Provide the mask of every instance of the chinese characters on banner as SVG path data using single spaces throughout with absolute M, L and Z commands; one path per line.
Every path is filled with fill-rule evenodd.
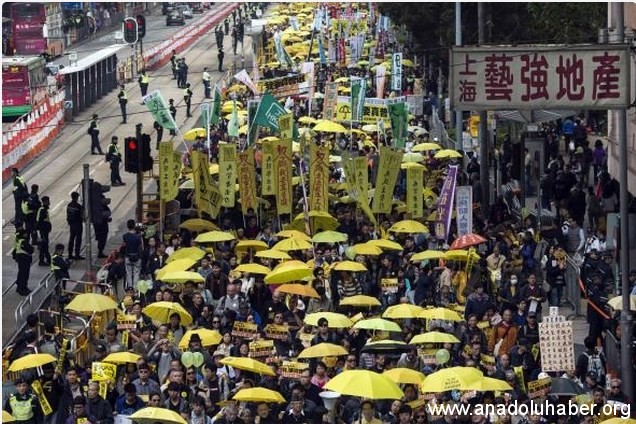
M 472 233 L 472 223 L 473 219 L 472 215 L 473 211 L 472 205 L 473 203 L 472 199 L 473 197 L 472 186 L 458 186 L 456 189 L 456 219 L 458 235 L 459 236 L 467 235 Z
M 238 153 L 238 180 L 240 193 L 242 212 L 245 216 L 250 208 L 256 211 L 257 207 L 256 192 L 256 172 L 254 160 L 254 149 L 248 149 L 248 150 Z
M 491 47 L 485 48 L 463 47 L 453 47 L 451 57 L 451 78 L 449 86 L 453 87 L 452 106 L 469 110 L 490 109 L 552 109 L 585 108 L 606 109 L 628 107 L 629 101 L 629 50 L 624 46 L 577 46 Z
M 572 322 L 566 321 L 564 316 L 558 314 L 558 307 L 550 307 L 550 311 L 549 316 L 543 318 L 541 323 L 539 323 L 539 340 L 542 370 L 549 372 L 558 372 L 575 369 L 575 365 Z
M 435 234 L 438 240 L 447 240 L 448 236 L 448 230 L 452 216 L 452 212 L 455 192 L 456 183 L 457 167 L 456 165 L 450 165 L 447 176 L 442 187 L 438 201 L 437 212 L 437 217 L 435 225 Z
M 323 103 L 323 115 L 326 120 L 331 120 L 335 119 L 336 115 L 336 107 L 338 102 L 337 83 L 333 82 L 328 82 L 325 86 L 325 95 Z
M 402 53 L 395 53 L 392 55 L 392 59 L 391 76 L 392 74 L 391 83 L 391 90 L 396 91 L 399 93 L 402 91 Z
M 386 126 L 391 125 L 391 120 L 388 108 L 390 104 L 396 104 L 406 102 L 406 97 L 402 96 L 390 99 L 372 98 L 364 98 L 364 104 L 359 121 L 364 124 L 378 124 L 379 120 Z M 350 122 L 352 115 L 351 102 L 351 98 L 347 96 L 339 96 L 335 107 L 333 120 L 344 122 Z
M 263 142 L 262 147 L 263 154 L 262 159 L 262 181 L 261 192 L 262 196 L 270 195 L 274 195 L 276 191 L 275 188 L 274 161 L 274 144 L 271 142 Z
M 219 145 L 219 187 L 221 192 L 222 198 L 221 206 L 226 207 L 234 207 L 235 203 L 236 183 L 236 175 L 237 171 L 236 158 L 236 144 L 228 144 L 224 145 Z
M 394 189 L 400 169 L 403 153 L 399 151 L 395 152 L 388 147 L 380 147 L 380 159 L 373 202 L 373 213 L 391 213 Z
M 274 141 L 274 168 L 276 197 L 277 211 L 279 215 L 284 214 L 290 214 L 292 210 L 292 139 Z
M 169 201 L 174 198 L 170 198 L 171 191 L 171 187 L 173 183 L 171 179 L 173 175 L 172 173 L 173 169 L 173 146 L 172 142 L 162 142 L 159 146 L 159 178 L 160 198 L 165 201 Z
M 176 198 L 178 194 L 179 186 L 179 180 L 181 176 L 182 165 L 182 160 L 181 153 L 174 151 L 172 153 L 172 161 L 171 180 L 173 184 L 171 186 L 169 195 L 165 200 L 172 200 Z
M 407 169 L 407 212 L 410 213 L 413 218 L 423 217 L 424 213 L 423 179 L 424 167 L 413 167 Z
M 393 136 L 394 136 L 394 146 L 399 149 L 404 149 L 408 136 L 408 111 L 406 103 L 397 103 L 395 104 L 389 104 L 388 108 Z
M 278 122 L 280 134 L 280 139 L 287 140 L 291 140 L 293 137 L 293 114 L 287 113 L 282 115 L 278 116 Z
M 315 143 L 311 143 L 310 148 L 310 158 L 309 175 L 310 179 L 309 202 L 309 209 L 323 212 L 328 211 L 328 188 L 329 166 L 329 146 L 323 146 L 319 147 Z
M 369 179 L 368 174 L 368 168 L 367 159 L 364 155 L 359 157 L 355 157 L 353 160 L 355 175 L 355 181 L 358 188 L 360 192 L 360 196 L 364 196 L 367 200 L 368 204 Z
M 193 150 L 191 154 L 191 160 L 195 190 L 195 200 L 198 212 L 200 214 L 204 212 L 214 217 L 210 204 L 212 185 L 209 170 L 209 163 L 207 155 L 195 150 Z

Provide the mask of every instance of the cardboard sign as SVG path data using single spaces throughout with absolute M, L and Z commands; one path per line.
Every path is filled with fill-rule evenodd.
M 558 308 L 551 307 L 549 316 L 544 318 L 539 325 L 539 341 L 542 370 L 546 372 L 563 371 L 575 369 L 575 363 L 572 321 L 566 321 L 564 316 L 558 314 Z
M 117 318 L 117 329 L 120 330 L 128 330 L 135 329 L 136 327 L 136 316 L 134 315 L 118 315 Z
M 398 289 L 398 282 L 397 278 L 384 278 L 382 279 L 381 280 L 381 287 L 383 292 L 392 293 L 397 293 Z
M 296 362 L 288 361 L 283 361 L 281 368 L 280 366 L 281 375 L 282 377 L 292 379 L 299 379 L 303 371 L 309 368 L 309 364 L 305 363 Z
M 114 381 L 116 374 L 116 365 L 107 363 L 99 362 L 92 362 L 92 380 L 99 381 Z
M 307 343 L 310 345 L 312 340 L 314 336 L 312 333 L 304 333 L 298 332 L 297 335 L 298 339 L 300 339 L 303 344 Z
M 249 343 L 249 357 L 252 358 L 267 357 L 272 355 L 272 351 L 274 348 L 274 344 L 273 340 L 260 340 Z
M 418 349 L 418 354 L 422 359 L 423 363 L 427 365 L 437 365 L 436 354 L 438 350 L 436 349 L 424 349 L 420 348 L 422 349 Z
M 551 378 L 545 378 L 539 380 L 528 382 L 528 398 L 533 399 L 544 396 L 548 393 L 551 383 Z
M 231 335 L 235 337 L 246 339 L 253 339 L 256 335 L 258 331 L 258 327 L 256 324 L 252 323 L 245 322 L 235 321 L 232 330 Z
M 265 334 L 268 339 L 276 339 L 281 340 L 289 336 L 289 329 L 287 325 L 279 325 L 269 324 L 265 326 Z

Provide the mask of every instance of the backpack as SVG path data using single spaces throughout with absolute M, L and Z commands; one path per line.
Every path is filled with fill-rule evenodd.
M 594 372 L 598 377 L 597 381 L 600 383 L 603 383 L 605 379 L 605 369 L 603 365 L 603 362 L 599 354 L 590 355 L 584 351 L 584 355 L 588 358 L 587 372 Z

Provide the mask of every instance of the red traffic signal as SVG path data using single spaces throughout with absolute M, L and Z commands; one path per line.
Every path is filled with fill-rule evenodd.
M 125 18 L 123 29 L 124 41 L 128 44 L 135 44 L 138 40 L 138 27 L 137 20 L 131 17 Z
M 137 25 L 138 39 L 143 39 L 146 33 L 146 21 L 144 16 L 142 15 L 137 15 L 136 18 Z
M 137 144 L 135 139 L 130 139 L 128 143 L 128 149 L 132 150 L 136 150 L 137 148 Z

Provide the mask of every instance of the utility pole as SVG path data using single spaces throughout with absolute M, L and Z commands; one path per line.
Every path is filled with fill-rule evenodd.
M 86 259 L 85 263 L 87 276 L 91 273 L 92 253 L 91 245 L 92 241 L 91 226 L 91 209 L 90 186 L 89 164 L 83 164 L 83 180 L 82 195 L 84 200 L 83 203 L 85 214 L 84 218 L 85 222 Z
M 142 217 L 143 205 L 143 176 L 142 151 L 143 147 L 142 136 L 142 128 L 141 124 L 136 125 L 137 155 L 137 172 L 135 176 L 136 178 L 136 201 L 137 205 L 136 214 L 136 218 L 138 223 L 142 222 L 143 216 Z
M 487 218 L 489 211 L 490 184 L 489 177 L 488 145 L 489 141 L 487 125 L 487 115 L 486 111 L 479 111 L 479 143 L 480 149 L 479 153 L 480 171 L 481 197 L 481 202 L 482 216 Z M 478 42 L 480 46 L 485 45 L 485 13 L 484 9 L 485 5 L 483 2 L 478 2 Z
M 620 207 L 619 213 L 620 219 L 620 274 L 622 290 L 622 309 L 620 318 L 621 328 L 621 378 L 623 382 L 623 390 L 629 398 L 633 400 L 635 395 L 634 376 L 632 361 L 632 348 L 633 316 L 630 310 L 630 284 L 628 276 L 629 267 L 628 196 L 628 154 L 626 133 L 627 133 L 627 110 L 623 108 L 615 111 L 617 117 L 616 121 L 617 125 L 616 138 L 619 159 Z M 616 36 L 612 41 L 620 44 L 624 43 L 625 34 L 624 9 L 624 2 L 612 3 Z M 629 60 L 627 66 L 631 66 Z M 628 75 L 631 70 L 627 69 Z
M 460 151 L 463 147 L 463 115 L 462 110 L 456 107 L 455 114 L 455 140 L 455 149 Z M 462 28 L 461 24 L 462 20 L 461 15 L 461 2 L 456 0 L 455 7 L 455 46 L 462 46 Z

